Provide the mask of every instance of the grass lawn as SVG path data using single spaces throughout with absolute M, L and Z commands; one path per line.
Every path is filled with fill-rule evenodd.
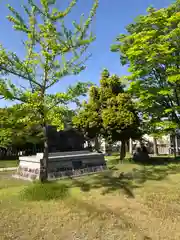
M 30 183 L 10 178 L 11 173 L 7 172 L 0 173 L 0 235 L 2 240 L 12 239 L 35 240 L 49 239 L 58 240 L 93 240 L 97 239 L 108 240 L 112 239 L 117 240 L 128 240 L 135 239 L 139 240 L 180 239 L 180 165 L 176 164 L 172 164 L 160 166 L 144 166 L 127 163 L 114 165 L 114 161 L 111 157 L 109 161 L 110 170 L 99 174 L 68 180 L 59 181 L 43 185 Z M 118 177 L 121 172 L 125 172 L 121 178 Z
M 0 160 L 0 168 L 16 167 L 18 166 L 18 161 L 16 160 Z

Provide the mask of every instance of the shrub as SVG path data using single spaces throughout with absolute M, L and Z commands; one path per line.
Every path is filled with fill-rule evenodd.
M 20 194 L 20 198 L 21 200 L 38 201 L 47 201 L 57 199 L 63 199 L 68 196 L 69 190 L 68 192 L 68 187 L 67 185 L 53 182 L 48 182 L 43 184 L 39 183 L 35 183 L 25 188 Z

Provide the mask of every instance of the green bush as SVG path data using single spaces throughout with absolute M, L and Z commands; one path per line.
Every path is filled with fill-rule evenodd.
M 20 198 L 21 200 L 38 201 L 45 201 L 57 199 L 63 199 L 68 196 L 69 191 L 67 185 L 53 182 L 48 182 L 43 184 L 39 183 L 35 183 L 25 188 L 20 194 Z

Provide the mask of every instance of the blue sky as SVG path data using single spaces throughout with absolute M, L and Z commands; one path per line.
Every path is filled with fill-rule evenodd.
M 110 53 L 110 45 L 114 42 L 117 35 L 125 31 L 125 26 L 132 22 L 139 14 L 146 14 L 146 10 L 149 5 L 153 5 L 154 7 L 159 8 L 166 7 L 174 1 L 172 0 L 100 0 L 100 2 L 96 17 L 95 17 L 92 28 L 97 38 L 95 42 L 90 46 L 89 51 L 93 54 L 86 64 L 87 66 L 86 70 L 77 76 L 73 76 L 66 78 L 58 85 L 57 85 L 51 89 L 51 92 L 63 91 L 69 84 L 73 84 L 77 81 L 91 81 L 98 84 L 101 72 L 103 68 L 108 68 L 111 74 L 126 75 L 128 70 L 120 65 L 119 57 L 117 53 Z M 0 8 L 1 12 L 0 17 L 0 42 L 8 49 L 16 52 L 17 54 L 22 55 L 22 45 L 20 40 L 24 37 L 18 33 L 13 31 L 10 23 L 7 21 L 6 16 L 8 15 L 8 11 L 6 5 L 8 3 L 15 7 L 21 13 L 21 7 L 19 6 L 27 0 L 0 0 Z M 73 10 L 68 20 L 69 23 L 75 19 L 78 20 L 81 13 L 87 14 L 91 7 L 94 0 L 79 0 L 77 6 Z M 57 0 L 58 6 L 63 8 L 68 1 L 66 0 Z M 6 103 L 4 101 L 0 101 L 0 106 L 2 106 Z

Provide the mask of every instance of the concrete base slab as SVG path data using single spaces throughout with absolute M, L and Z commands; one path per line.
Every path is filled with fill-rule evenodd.
M 83 151 L 78 151 L 76 152 L 70 152 L 50 153 L 48 160 L 48 180 L 53 180 L 66 178 L 71 177 L 76 177 L 106 170 L 106 163 L 104 158 L 104 154 L 95 152 Z M 25 156 L 19 158 L 19 167 L 17 168 L 17 172 L 14 176 L 15 178 L 19 178 L 24 180 L 28 180 L 32 181 L 39 180 L 40 176 L 40 162 L 43 157 L 43 153 L 39 153 L 34 156 Z

